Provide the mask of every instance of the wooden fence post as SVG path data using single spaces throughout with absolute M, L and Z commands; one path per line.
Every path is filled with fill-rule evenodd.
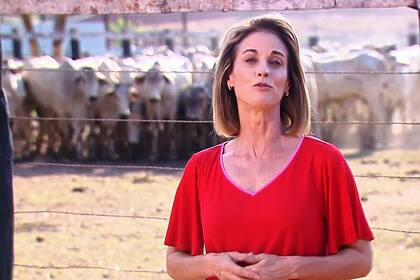
M 13 210 L 14 212 L 13 201 L 12 174 L 12 162 L 13 158 L 12 153 L 11 135 L 9 121 L 7 100 L 5 92 L 1 87 L 1 62 L 0 64 L 0 279 L 8 280 L 12 280 L 13 262 Z M 0 43 L 0 62 L 2 60 L 1 41 Z
M 419 27 L 417 39 L 418 39 L 418 44 L 420 44 L 420 0 L 417 0 L 417 4 L 418 20 L 418 25 Z

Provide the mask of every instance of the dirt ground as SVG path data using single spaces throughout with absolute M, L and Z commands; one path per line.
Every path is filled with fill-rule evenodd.
M 56 214 L 15 214 L 15 263 L 20 265 L 53 266 L 57 267 L 80 266 L 107 268 L 112 270 L 96 269 L 38 269 L 16 266 L 14 278 L 19 280 L 46 279 L 170 279 L 165 273 L 165 248 L 163 241 L 168 220 L 144 219 L 139 216 L 168 218 L 174 195 L 181 173 L 172 171 L 161 172 L 112 168 L 86 168 L 38 166 L 27 164 L 16 164 L 14 182 L 16 211 L 29 210 L 52 210 L 91 213 L 117 214 L 131 216 L 122 218 Z M 408 179 L 386 179 L 356 178 L 362 198 L 364 208 L 372 227 L 383 227 L 420 231 L 420 180 Z M 387 231 L 374 229 L 375 239 L 373 243 L 375 251 L 374 266 L 372 271 L 366 279 L 376 280 L 383 279 L 420 279 L 420 235 Z M 420 150 L 385 150 L 367 154 L 359 154 L 349 150 L 344 151 L 355 174 L 420 175 Z M 123 270 L 139 270 L 144 272 L 128 272 Z M 182 168 L 184 162 L 177 165 Z

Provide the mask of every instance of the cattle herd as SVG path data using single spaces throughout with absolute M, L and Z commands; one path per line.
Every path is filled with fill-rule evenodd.
M 210 122 L 172 122 L 170 120 L 211 121 L 211 107 L 213 71 L 218 56 L 204 47 L 189 48 L 182 54 L 175 53 L 165 47 L 148 49 L 141 54 L 126 59 L 109 55 L 76 59 L 64 58 L 58 61 L 48 56 L 26 58 L 22 61 L 7 59 L 3 60 L 2 86 L 6 91 L 9 102 L 16 159 L 42 155 L 83 160 L 105 159 L 150 160 L 186 158 L 196 151 L 222 141 L 214 133 Z M 366 122 L 387 122 L 397 119 L 403 121 L 416 121 L 416 108 L 419 101 L 420 75 L 415 73 L 420 70 L 420 47 L 416 45 L 397 49 L 384 49 L 369 47 L 352 50 L 301 50 L 301 57 L 306 75 L 306 81 L 311 100 L 313 124 L 311 133 L 339 145 L 341 141 L 353 143 L 363 149 L 370 149 L 376 146 L 386 146 L 392 136 L 392 130 L 386 126 L 360 126 L 352 128 L 337 124 L 320 125 L 324 121 L 343 122 L 355 120 Z M 401 74 L 389 74 L 396 71 Z

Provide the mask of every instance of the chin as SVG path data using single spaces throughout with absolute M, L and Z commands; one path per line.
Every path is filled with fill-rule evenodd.
M 276 108 L 280 107 L 280 103 L 278 100 L 278 102 L 263 100 L 259 100 L 252 102 L 248 103 L 250 106 L 256 109 L 267 110 L 267 109 Z

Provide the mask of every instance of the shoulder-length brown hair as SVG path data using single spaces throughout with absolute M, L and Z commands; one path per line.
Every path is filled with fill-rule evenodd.
M 240 131 L 240 123 L 236 97 L 227 87 L 227 82 L 230 74 L 232 73 L 234 61 L 236 57 L 237 46 L 248 36 L 252 33 L 259 31 L 267 31 L 277 35 L 280 40 L 284 43 L 288 51 L 288 61 L 287 66 L 289 89 L 289 95 L 283 97 L 280 106 L 280 115 L 283 132 L 288 135 L 301 135 L 309 132 L 310 124 L 310 105 L 308 96 L 305 85 L 305 78 L 300 59 L 298 40 L 292 27 L 284 18 L 278 15 L 267 15 L 249 19 L 231 27 L 227 32 L 224 39 L 216 66 L 213 87 L 213 98 L 212 102 L 214 127 L 217 134 L 226 137 L 234 137 L 239 135 Z

